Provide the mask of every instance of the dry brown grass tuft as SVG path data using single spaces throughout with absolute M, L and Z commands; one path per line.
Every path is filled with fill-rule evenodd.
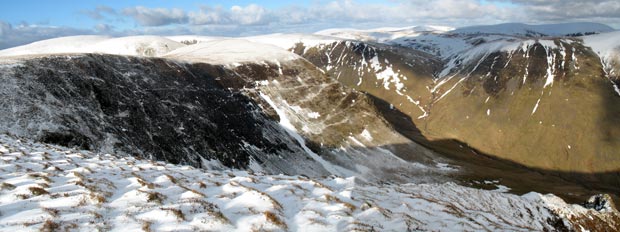
M 207 196 L 203 193 L 198 191 L 182 185 L 178 185 L 179 187 L 191 192 L 204 198 Z
M 106 202 L 107 200 L 105 196 L 101 194 L 92 192 L 88 196 L 98 204 L 101 204 Z
M 60 228 L 60 224 L 57 223 L 51 220 L 46 220 L 43 224 L 42 228 L 39 230 L 42 232 L 49 232 L 58 231 Z
M 266 211 L 263 213 L 267 221 L 277 226 L 285 229 L 288 228 L 287 226 L 277 215 L 270 211 Z
M 252 187 L 246 186 L 235 182 L 231 182 L 231 184 L 235 183 L 237 185 L 235 186 L 240 186 L 249 190 L 252 191 L 256 192 L 265 197 L 270 201 L 276 210 L 281 211 L 282 211 L 283 207 L 282 206 L 279 202 L 269 195 Z
M 46 195 L 50 193 L 49 192 L 42 188 L 38 187 L 30 187 L 28 188 L 31 193 L 36 196 L 42 195 Z
M 142 223 L 142 230 L 146 232 L 151 232 L 151 228 L 152 222 L 143 220 Z
M 29 199 L 30 197 L 29 195 L 25 194 L 16 194 L 15 196 L 20 199 L 22 200 Z
M 177 179 L 170 175 L 166 174 L 165 175 L 172 183 L 177 184 L 178 184 L 178 183 Z
M 28 177 L 32 178 L 36 178 L 43 179 L 45 182 L 49 183 L 53 183 L 53 182 L 50 178 L 45 175 L 38 173 L 30 173 L 29 172 Z
M 57 217 L 59 213 L 59 210 L 58 209 L 48 208 L 42 208 L 43 211 L 47 213 L 53 217 Z
M 6 190 L 4 189 L 11 190 L 12 190 L 16 188 L 17 187 L 9 183 L 3 182 L 4 183 L 0 184 L 0 190 Z
M 95 219 L 99 220 L 103 218 L 104 217 L 100 214 L 94 211 L 90 211 L 90 212 L 93 216 Z
M 313 182 L 314 186 L 316 187 L 328 189 L 330 192 L 334 192 L 332 191 L 334 190 L 329 187 L 325 185 L 318 181 L 312 180 L 310 181 Z
M 166 198 L 166 196 L 160 193 L 156 192 L 147 192 L 147 202 L 154 202 L 161 205 Z
M 333 202 L 337 203 L 342 204 L 352 212 L 356 210 L 357 207 L 350 203 L 346 202 L 345 202 L 341 200 L 337 197 L 328 194 L 324 195 L 324 196 L 327 202 Z
M 180 209 L 170 208 L 159 208 L 162 210 L 168 211 L 172 213 L 176 216 L 179 221 L 185 221 L 185 216 L 181 210 Z
M 77 178 L 81 180 L 84 180 L 85 179 L 84 175 L 81 174 L 81 173 L 73 171 L 72 174 Z
M 309 220 L 312 224 L 316 224 L 326 226 L 329 224 L 324 221 L 318 218 L 310 218 Z

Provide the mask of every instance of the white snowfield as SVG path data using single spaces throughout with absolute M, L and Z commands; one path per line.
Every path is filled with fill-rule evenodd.
M 536 33 L 548 36 L 561 36 L 579 33 L 583 34 L 592 32 L 597 33 L 602 33 L 614 31 L 614 29 L 606 25 L 598 23 L 581 22 L 577 23 L 546 24 L 540 25 L 531 25 L 519 23 L 510 23 L 491 25 L 474 26 L 455 29 L 450 33 L 472 34 L 483 33 L 492 34 L 515 35 L 525 36 L 529 34 Z
M 216 40 L 207 41 L 183 47 L 173 51 L 163 56 L 163 57 L 183 60 L 187 61 L 200 62 L 215 64 L 230 64 L 270 60 L 285 61 L 301 59 L 298 55 L 281 48 L 271 45 L 252 42 L 244 39 L 220 39 Z
M 150 36 L 136 36 L 115 38 L 100 36 L 71 36 L 45 40 L 0 51 L 0 57 L 12 57 L 42 55 L 88 53 L 157 57 L 170 58 L 193 62 L 203 62 L 215 64 L 232 64 L 262 61 L 286 61 L 300 59 L 297 55 L 283 48 L 270 44 L 270 43 L 279 44 L 270 39 L 252 38 L 256 43 L 246 39 L 238 38 L 195 36 L 174 36 L 170 37 Z M 284 37 L 277 41 L 287 40 L 286 44 L 294 44 L 292 37 Z M 268 43 L 260 43 L 268 41 Z M 188 45 L 180 42 L 188 43 Z
M 616 31 L 614 32 L 601 34 L 582 37 L 585 45 L 591 47 L 593 51 L 597 53 L 601 59 L 608 72 L 613 72 L 613 64 L 620 64 L 620 31 Z M 610 74 L 615 74 L 613 73 L 607 73 Z
M 321 45 L 334 43 L 342 40 L 342 38 L 339 38 L 314 34 L 279 34 L 273 34 L 257 36 L 247 37 L 243 38 L 250 41 L 259 43 L 270 44 L 288 50 L 295 47 L 297 43 L 302 43 L 306 47 L 313 47 Z
M 99 53 L 119 55 L 148 56 L 159 56 L 186 45 L 180 43 L 163 37 L 155 36 L 135 36 L 114 38 L 103 36 L 70 36 L 40 41 L 25 45 L 7 49 L 0 51 L 0 56 L 22 56 L 31 55 L 54 54 L 83 53 Z
M 555 221 L 574 229 L 566 216 L 604 218 L 606 214 L 565 203 L 555 196 L 530 193 L 523 196 L 469 188 L 450 183 L 436 184 L 373 185 L 358 183 L 354 177 L 345 178 L 333 177 L 322 179 L 311 179 L 301 176 L 266 175 L 241 171 L 211 171 L 147 160 L 98 154 L 61 147 L 19 140 L 0 134 L 0 231 L 28 231 L 47 230 L 92 231 L 96 230 L 113 231 L 242 231 L 261 230 L 284 231 L 350 231 L 355 230 L 404 231 L 408 230 L 459 231 L 497 230 L 524 231 L 556 230 L 549 223 Z
M 448 32 L 455 29 L 451 27 L 429 25 L 427 26 L 414 26 L 398 28 L 389 27 L 370 29 L 363 30 L 348 28 L 337 28 L 324 30 L 314 33 L 319 35 L 330 36 L 354 40 L 378 42 L 385 42 L 395 40 L 404 37 L 418 36 L 424 33 L 439 33 L 437 34 Z
M 346 28 L 340 29 L 330 29 L 317 32 L 316 34 L 354 40 L 376 42 L 409 47 L 436 55 L 443 59 L 448 59 L 454 55 L 465 51 L 472 48 L 482 39 L 487 42 L 501 40 L 524 40 L 523 36 L 532 35 L 562 36 L 572 34 L 583 34 L 593 32 L 602 34 L 591 36 L 582 37 L 586 40 L 592 38 L 597 41 L 619 41 L 617 34 L 614 29 L 604 24 L 592 23 L 575 23 L 532 25 L 517 23 L 502 24 L 454 28 L 435 26 L 422 26 L 399 28 L 381 28 L 364 30 L 350 29 Z

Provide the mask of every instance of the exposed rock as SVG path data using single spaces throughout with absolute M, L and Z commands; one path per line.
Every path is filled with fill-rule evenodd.
M 203 166 L 210 160 L 216 160 L 227 167 L 246 168 L 254 161 L 268 171 L 276 173 L 303 173 L 307 175 L 324 175 L 329 173 L 306 155 L 297 142 L 293 139 L 275 122 L 269 118 L 253 100 L 240 93 L 225 88 L 216 81 L 216 77 L 227 73 L 223 67 L 204 64 L 197 65 L 181 64 L 156 58 L 139 58 L 92 54 L 94 55 L 56 56 L 22 60 L 14 64 L 1 66 L 0 104 L 4 110 L 0 114 L 0 128 L 2 132 L 46 142 L 103 152 L 117 152 L 171 162 Z M 293 167 L 287 163 L 297 163 Z
M 584 203 L 584 207 L 586 208 L 593 209 L 597 211 L 612 212 L 614 211 L 617 212 L 614 202 L 610 195 L 606 194 L 598 194 L 591 197 Z

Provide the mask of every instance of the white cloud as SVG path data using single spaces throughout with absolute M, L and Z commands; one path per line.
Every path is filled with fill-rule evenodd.
M 537 15 L 542 19 L 560 20 L 573 19 L 590 19 L 599 17 L 603 17 L 620 19 L 620 1 L 616 0 L 577 1 L 570 0 L 559 2 L 554 1 L 544 2 L 535 2 L 523 1 L 521 0 L 527 9 Z
M 4 38 L 5 35 L 9 35 L 7 34 L 11 32 L 12 26 L 6 22 L 0 21 L 0 38 Z
M 188 15 L 189 23 L 193 25 L 198 25 L 219 24 L 230 24 L 230 16 L 228 12 L 221 7 L 202 6 L 198 12 L 189 12 Z
M 141 6 L 136 7 L 128 8 L 123 9 L 122 13 L 127 16 L 130 16 L 142 26 L 160 26 L 172 24 L 182 24 L 187 22 L 187 15 L 183 10 L 175 8 L 171 9 L 161 8 L 148 8 Z
M 0 49 L 16 46 L 40 40 L 64 36 L 87 34 L 93 34 L 93 31 L 89 30 L 62 27 L 44 26 L 23 24 L 15 27 L 8 23 L 0 21 Z
M 561 1 L 555 0 L 489 0 L 485 1 L 475 0 L 393 0 L 386 3 L 364 3 L 353 0 L 340 0 L 322 1 L 318 0 L 307 6 L 288 6 L 276 9 L 267 9 L 261 5 L 253 4 L 245 6 L 234 6 L 228 9 L 215 6 L 203 6 L 187 13 L 180 9 L 148 8 L 140 6 L 124 9 L 123 14 L 129 16 L 142 26 L 162 26 L 174 24 L 191 25 L 206 25 L 210 26 L 219 25 L 235 25 L 241 29 L 246 28 L 251 31 L 255 26 L 273 25 L 272 31 L 278 31 L 280 27 L 303 24 L 308 25 L 299 29 L 312 28 L 317 25 L 329 24 L 353 27 L 360 25 L 396 26 L 430 24 L 453 26 L 458 27 L 479 24 L 491 24 L 507 22 L 544 23 L 550 22 L 589 21 L 606 23 L 615 21 L 609 19 L 620 19 L 620 0 L 594 0 L 590 1 L 570 0 Z M 97 11 L 108 12 L 106 8 L 101 7 Z
M 262 24 L 266 23 L 268 17 L 267 14 L 268 14 L 266 9 L 262 7 L 255 4 L 251 4 L 245 7 L 235 6 L 231 7 L 231 17 L 233 21 L 238 23 L 242 25 L 251 25 Z
M 189 12 L 188 15 L 189 23 L 193 25 L 210 25 L 217 24 L 228 25 L 232 24 L 241 25 L 256 25 L 269 23 L 268 20 L 274 12 L 270 12 L 258 5 L 254 4 L 249 5 L 244 7 L 240 6 L 233 6 L 228 10 L 218 7 L 202 6 L 198 12 Z
M 107 24 L 105 24 L 101 23 L 103 24 L 98 24 L 95 26 L 95 30 L 100 33 L 109 33 L 113 31 L 114 30 L 114 26 Z
M 101 6 L 97 6 L 94 10 L 83 10 L 79 12 L 83 14 L 84 14 L 95 20 L 100 20 L 105 19 L 107 15 L 116 16 L 118 13 L 114 9 L 107 6 L 99 5 Z

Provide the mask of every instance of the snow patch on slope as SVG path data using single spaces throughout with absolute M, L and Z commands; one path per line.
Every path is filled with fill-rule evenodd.
M 617 64 L 620 63 L 620 31 L 608 33 L 583 37 L 584 45 L 591 47 L 594 52 L 598 54 L 604 67 L 606 72 L 610 72 L 615 71 L 613 68 L 613 64 Z M 610 74 L 615 74 L 613 73 L 607 73 Z
M 296 139 L 296 140 L 308 155 L 323 166 L 326 170 L 333 174 L 336 174 L 346 176 L 352 176 L 352 172 L 343 168 L 334 165 L 325 160 L 309 148 L 306 145 L 304 138 L 298 133 L 296 128 L 290 121 L 286 113 L 267 95 L 260 92 L 260 96 L 275 110 L 278 115 L 280 119 L 280 124 L 287 132 L 290 136 Z

